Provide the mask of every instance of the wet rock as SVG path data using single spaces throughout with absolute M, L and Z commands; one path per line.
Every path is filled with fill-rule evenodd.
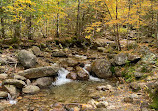
M 77 68 L 76 66 L 77 74 L 77 79 L 80 80 L 88 80 L 89 78 L 89 76 L 86 71 L 82 70 L 84 69 L 82 68 L 78 66 Z
M 20 80 L 12 79 L 7 79 L 5 80 L 4 80 L 2 84 L 5 85 L 13 85 L 17 87 L 17 88 L 21 88 L 25 86 L 26 85 L 24 81 Z
M 69 67 L 73 67 L 79 64 L 79 62 L 71 58 L 68 58 L 66 62 L 67 62 L 68 66 Z
M 41 51 L 39 47 L 35 46 L 33 46 L 32 49 L 31 49 L 34 55 L 39 56 L 41 55 Z
M 11 94 L 12 98 L 16 98 L 19 94 L 17 88 L 13 85 L 5 85 L 3 86 L 5 90 Z
M 95 60 L 92 64 L 92 72 L 97 76 L 100 78 L 106 79 L 107 78 L 111 77 L 112 75 L 112 73 L 110 69 L 111 69 L 111 63 L 105 59 L 98 59 L 100 60 Z
M 7 79 L 8 75 L 8 74 L 3 73 L 1 74 L 0 75 L 0 80 L 2 80 Z
M 49 76 L 53 76 L 57 75 L 57 73 L 59 70 L 59 66 L 55 65 L 50 66 L 42 67 L 28 69 L 18 73 L 18 75 L 20 75 L 26 77 L 28 79 L 37 78 Z
M 66 78 L 74 80 L 77 80 L 77 74 L 73 72 L 70 72 L 66 77 Z
M 124 102 L 131 103 L 133 102 L 133 98 L 131 97 L 125 97 L 124 100 Z
M 8 97 L 8 93 L 4 91 L 0 91 L 0 98 L 7 98 Z
M 66 53 L 62 51 L 55 51 L 57 52 L 53 52 L 51 56 L 54 57 L 67 57 Z
M 104 101 L 101 101 L 97 103 L 96 106 L 98 108 L 106 108 L 108 106 L 108 102 Z
M 119 53 L 121 54 L 116 55 L 114 59 L 116 60 L 114 60 L 115 64 L 120 66 L 126 64 L 128 59 L 128 58 L 127 54 L 123 53 Z
M 49 77 L 41 77 L 43 78 L 39 78 L 32 84 L 35 85 L 36 85 L 40 87 L 41 88 L 48 86 L 50 86 L 52 84 L 53 80 L 53 78 Z
M 34 94 L 39 92 L 40 90 L 41 89 L 37 86 L 29 85 L 30 86 L 26 86 L 26 87 L 22 89 L 22 92 L 26 94 Z
M 14 79 L 21 80 L 23 81 L 27 79 L 23 76 L 18 75 L 14 75 Z
M 35 66 L 37 62 L 37 60 L 36 56 L 32 53 L 28 51 L 24 50 L 21 50 L 18 55 L 18 59 L 21 64 L 26 68 L 31 68 Z

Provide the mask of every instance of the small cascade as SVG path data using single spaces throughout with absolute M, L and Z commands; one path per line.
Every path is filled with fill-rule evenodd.
M 13 99 L 9 93 L 8 94 L 8 99 L 10 104 L 13 104 L 11 105 L 18 103 L 16 102 L 18 101 L 14 100 Z
M 70 79 L 68 79 L 66 78 L 67 74 L 71 73 L 70 72 L 64 68 L 61 68 L 58 72 L 58 76 L 56 81 L 51 84 L 54 85 L 60 85 L 65 84 L 71 82 L 73 81 Z
M 81 55 L 75 55 L 76 58 L 85 60 L 86 58 L 87 60 L 87 56 Z
M 94 77 L 91 75 L 90 74 L 86 69 L 88 67 L 92 65 L 90 64 L 85 64 L 84 68 L 83 69 L 88 75 L 89 73 L 89 80 L 94 81 L 104 81 L 104 79 L 100 79 L 96 77 Z

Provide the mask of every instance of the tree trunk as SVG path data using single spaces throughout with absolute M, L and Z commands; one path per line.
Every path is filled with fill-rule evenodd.
M 116 37 L 115 41 L 116 39 L 117 48 L 120 52 L 121 49 L 119 37 L 119 26 L 117 22 L 116 25 Z M 116 20 L 118 20 L 118 1 L 116 0 Z
M 156 16 L 157 22 L 157 23 L 156 26 L 157 24 L 156 29 L 156 35 L 155 33 L 157 40 L 157 49 L 158 47 L 158 11 L 156 15 L 157 17 Z
M 56 37 L 59 38 L 59 9 L 58 10 L 57 14 L 57 18 L 56 29 L 57 27 L 56 32 Z M 59 8 L 59 4 L 60 4 L 58 0 L 58 8 Z
M 78 0 L 78 7 L 77 12 L 77 16 L 76 29 L 76 35 L 78 39 L 80 36 L 80 21 L 79 23 L 80 15 L 80 0 Z
M 2 16 L 0 19 L 1 19 L 1 28 L 2 38 L 5 38 L 5 34 L 4 21 L 3 15 L 4 13 L 2 7 L 2 0 L 1 1 L 0 11 Z

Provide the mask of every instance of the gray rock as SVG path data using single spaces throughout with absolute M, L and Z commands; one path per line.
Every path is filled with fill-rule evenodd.
M 79 62 L 77 60 L 70 58 L 69 57 L 66 61 L 69 67 L 73 67 L 77 65 L 78 65 Z
M 94 74 L 100 78 L 104 78 L 104 79 L 108 78 L 112 76 L 112 73 L 110 69 L 111 69 L 111 63 L 105 59 L 98 59 L 100 60 L 95 60 L 92 64 L 92 65 L 91 69 Z
M 53 78 L 49 77 L 41 77 L 43 78 L 39 78 L 32 84 L 35 85 L 36 85 L 40 87 L 41 88 L 48 86 L 50 86 L 52 84 L 53 80 Z
M 123 53 L 119 53 L 121 54 L 116 55 L 114 59 L 116 59 L 114 61 L 116 65 L 122 65 L 126 64 L 126 63 L 128 59 L 128 58 L 127 54 Z
M 146 74 L 139 72 L 134 72 L 134 76 L 137 78 L 140 78 L 144 76 Z
M 131 84 L 130 82 L 130 88 L 134 90 L 139 90 L 140 89 L 140 85 L 136 82 L 132 82 Z
M 41 89 L 37 86 L 29 85 L 30 86 L 26 86 L 26 87 L 22 89 L 22 92 L 26 94 L 34 94 L 39 92 L 40 90 Z
M 21 64 L 26 68 L 31 68 L 35 66 L 37 62 L 37 60 L 36 56 L 32 53 L 28 51 L 24 50 L 21 50 L 18 55 L 18 59 Z
M 34 55 L 39 56 L 41 55 L 41 51 L 39 47 L 35 46 L 33 46 L 32 49 L 31 49 Z
M 113 89 L 114 88 L 110 85 L 105 85 L 107 86 L 97 86 L 97 88 L 95 89 L 104 91 L 108 90 L 112 91 Z
M 3 73 L 1 74 L 0 75 L 0 80 L 2 80 L 7 79 L 8 75 L 4 73 Z
M 124 100 L 124 102 L 131 103 L 133 102 L 133 98 L 131 97 L 125 97 Z
M 0 64 L 2 65 L 7 64 L 7 61 L 3 58 L 0 57 Z
M 6 69 L 5 66 L 0 66 L 0 73 L 4 73 Z
M 103 52 L 106 51 L 106 48 L 102 47 L 97 47 L 97 49 L 99 52 Z
M 7 98 L 8 97 L 8 93 L 4 91 L 0 91 L 0 98 Z
M 16 98 L 19 94 L 17 88 L 13 85 L 5 85 L 3 86 L 5 90 L 6 88 L 6 91 L 10 93 L 12 97 L 12 98 Z
M 101 101 L 97 103 L 96 106 L 98 108 L 106 108 L 108 106 L 108 102 L 104 101 Z
M 62 51 L 55 51 L 57 52 L 53 52 L 51 56 L 54 57 L 67 57 L 66 53 Z
M 20 80 L 12 79 L 8 79 L 4 80 L 2 84 L 5 85 L 13 85 L 17 87 L 18 88 L 22 88 L 26 85 L 24 81 Z
M 22 81 L 26 80 L 26 78 L 22 76 L 18 75 L 14 75 L 14 79 L 20 80 L 24 80 Z
M 128 61 L 134 62 L 138 62 L 141 58 L 139 55 L 129 54 L 128 57 Z
M 80 80 L 88 80 L 89 78 L 89 76 L 87 72 L 82 69 L 84 68 L 82 68 L 78 66 L 77 68 L 76 66 L 77 75 L 77 79 Z
M 20 75 L 26 77 L 27 79 L 38 78 L 42 77 L 51 76 L 57 75 L 57 73 L 59 70 L 60 69 L 59 66 L 55 65 L 51 65 L 53 66 L 48 66 L 44 67 L 34 68 L 28 69 L 18 73 L 18 75 Z

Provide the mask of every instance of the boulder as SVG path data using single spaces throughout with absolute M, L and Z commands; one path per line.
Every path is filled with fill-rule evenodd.
M 8 74 L 3 73 L 1 74 L 0 75 L 0 80 L 2 80 L 7 79 L 8 75 Z
M 126 64 L 128 59 L 128 57 L 126 53 L 121 53 L 119 54 L 118 54 L 114 57 L 115 61 L 114 59 L 115 64 L 120 66 Z
M 77 79 L 80 80 L 88 80 L 89 78 L 89 76 L 87 72 L 85 71 L 84 70 L 84 69 L 78 66 L 77 68 L 76 66 L 77 75 Z
M 104 59 L 97 59 L 99 60 L 95 60 L 92 64 L 91 66 L 93 67 L 91 67 L 92 73 L 93 73 L 100 78 L 106 79 L 107 78 L 111 77 L 112 75 L 112 73 L 110 69 L 111 69 L 111 64 L 108 60 Z
M 31 49 L 34 55 L 39 56 L 41 55 L 41 51 L 39 47 L 35 46 L 33 46 L 32 49 Z
M 41 67 L 28 69 L 20 72 L 17 74 L 25 77 L 28 79 L 37 78 L 51 76 L 57 75 L 57 71 L 58 72 L 60 68 L 56 65 L 52 65 L 52 66 Z
M 7 98 L 8 97 L 8 93 L 4 91 L 0 91 L 0 98 Z
M 135 63 L 139 61 L 141 58 L 139 55 L 131 54 L 129 54 L 128 57 L 128 61 Z
M 77 74 L 73 72 L 70 72 L 66 77 L 66 78 L 74 80 L 77 80 Z
M 21 50 L 18 55 L 18 59 L 21 64 L 26 68 L 30 68 L 35 67 L 36 63 L 37 65 L 37 60 L 36 56 L 32 53 L 26 50 Z
M 11 94 L 12 98 L 16 98 L 19 94 L 17 88 L 13 85 L 5 85 L 3 86 L 5 90 Z
M 22 92 L 26 94 L 34 94 L 39 92 L 40 90 L 41 89 L 37 86 L 31 85 L 27 86 L 26 87 L 22 89 Z
M 55 51 L 57 52 L 53 52 L 51 56 L 54 57 L 67 57 L 66 53 L 62 51 Z
M 24 81 L 20 80 L 12 79 L 8 79 L 4 80 L 2 84 L 5 85 L 13 85 L 17 87 L 18 88 L 22 88 L 26 85 Z
M 105 47 L 106 46 L 115 44 L 115 42 L 113 41 L 111 41 L 105 38 L 98 38 L 93 42 L 94 44 L 94 46 L 99 47 Z
M 46 87 L 51 85 L 53 81 L 53 78 L 51 77 L 41 77 L 43 78 L 39 78 L 36 80 L 34 80 L 36 81 L 32 84 L 38 86 L 41 88 Z
M 79 64 L 80 63 L 76 60 L 71 58 L 68 58 L 66 62 L 67 62 L 68 66 L 69 67 L 73 67 Z

